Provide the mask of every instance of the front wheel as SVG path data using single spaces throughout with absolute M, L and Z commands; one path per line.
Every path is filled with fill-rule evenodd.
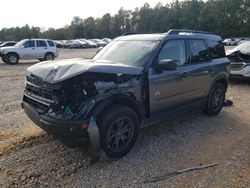
M 107 109 L 105 113 L 101 116 L 98 122 L 100 131 L 100 141 L 101 147 L 108 157 L 113 158 L 121 157 L 127 154 L 135 144 L 138 135 L 139 129 L 139 120 L 137 115 L 135 111 L 128 107 L 120 105 L 116 105 Z
M 17 54 L 13 53 L 8 54 L 6 56 L 6 60 L 5 58 L 6 62 L 7 63 L 11 65 L 14 65 L 18 63 L 19 62 L 19 58 Z
M 204 111 L 207 115 L 213 116 L 218 114 L 221 110 L 223 106 L 225 98 L 226 89 L 224 85 L 220 83 L 216 83 L 218 84 L 215 84 L 210 92 L 209 97 L 208 95 L 208 100 L 205 106 Z

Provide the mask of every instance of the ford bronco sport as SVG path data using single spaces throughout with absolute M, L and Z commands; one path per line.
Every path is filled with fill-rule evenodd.
M 185 30 L 171 30 L 167 33 L 159 34 L 131 34 L 118 37 L 105 47 L 91 60 L 74 59 L 68 60 L 60 60 L 53 62 L 42 62 L 27 68 L 27 78 L 23 98 L 22 106 L 32 121 L 47 132 L 57 137 L 67 144 L 82 144 L 89 143 L 94 154 L 103 150 L 109 158 L 125 156 L 134 145 L 140 129 L 181 110 L 200 107 L 210 116 L 217 115 L 222 109 L 228 84 L 229 62 L 226 57 L 221 38 L 216 35 L 204 32 Z

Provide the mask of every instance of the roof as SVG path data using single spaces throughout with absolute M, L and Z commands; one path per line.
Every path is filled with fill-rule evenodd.
M 127 33 L 113 40 L 121 40 L 125 41 L 127 40 L 136 41 L 151 40 L 160 41 L 169 38 L 191 38 L 204 39 L 217 40 L 221 40 L 221 37 L 212 33 L 201 31 L 189 30 L 185 30 L 173 29 L 175 30 L 170 30 L 166 33 L 148 34 L 141 34 Z
M 113 40 L 129 40 L 133 41 L 133 40 L 135 41 L 154 40 L 158 41 L 156 40 L 161 40 L 165 38 L 166 36 L 166 34 L 130 34 L 132 35 L 127 35 L 118 37 L 115 39 Z

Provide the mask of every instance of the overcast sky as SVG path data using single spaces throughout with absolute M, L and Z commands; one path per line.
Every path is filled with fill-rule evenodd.
M 137 7 L 141 7 L 146 2 L 150 4 L 150 6 L 155 6 L 159 1 L 164 5 L 174 0 L 4 0 L 1 1 L 0 22 L 0 28 L 22 26 L 28 24 L 31 26 L 37 26 L 42 27 L 46 29 L 50 27 L 58 28 L 70 23 L 74 16 L 78 16 L 82 18 L 86 18 L 90 16 L 96 17 L 100 17 L 106 13 L 115 14 L 122 6 L 126 9 L 133 10 Z

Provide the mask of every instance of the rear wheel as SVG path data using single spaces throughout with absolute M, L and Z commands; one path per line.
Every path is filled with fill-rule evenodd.
M 46 53 L 44 59 L 44 61 L 47 61 L 54 60 L 54 54 L 52 53 Z
M 220 83 L 218 83 L 214 85 L 208 97 L 208 100 L 206 105 L 204 109 L 204 112 L 208 115 L 213 116 L 218 114 L 221 110 L 223 106 L 225 98 L 226 89 L 224 85 Z
M 121 157 L 127 154 L 134 145 L 136 141 L 138 135 L 139 129 L 139 120 L 137 115 L 135 111 L 128 107 L 120 105 L 116 105 L 107 109 L 105 113 L 101 116 L 98 122 L 99 127 L 100 131 L 100 137 L 101 147 L 108 157 L 113 158 Z
M 11 53 L 7 54 L 5 59 L 6 61 L 6 63 L 13 65 L 17 64 L 19 61 L 19 56 L 15 53 Z

